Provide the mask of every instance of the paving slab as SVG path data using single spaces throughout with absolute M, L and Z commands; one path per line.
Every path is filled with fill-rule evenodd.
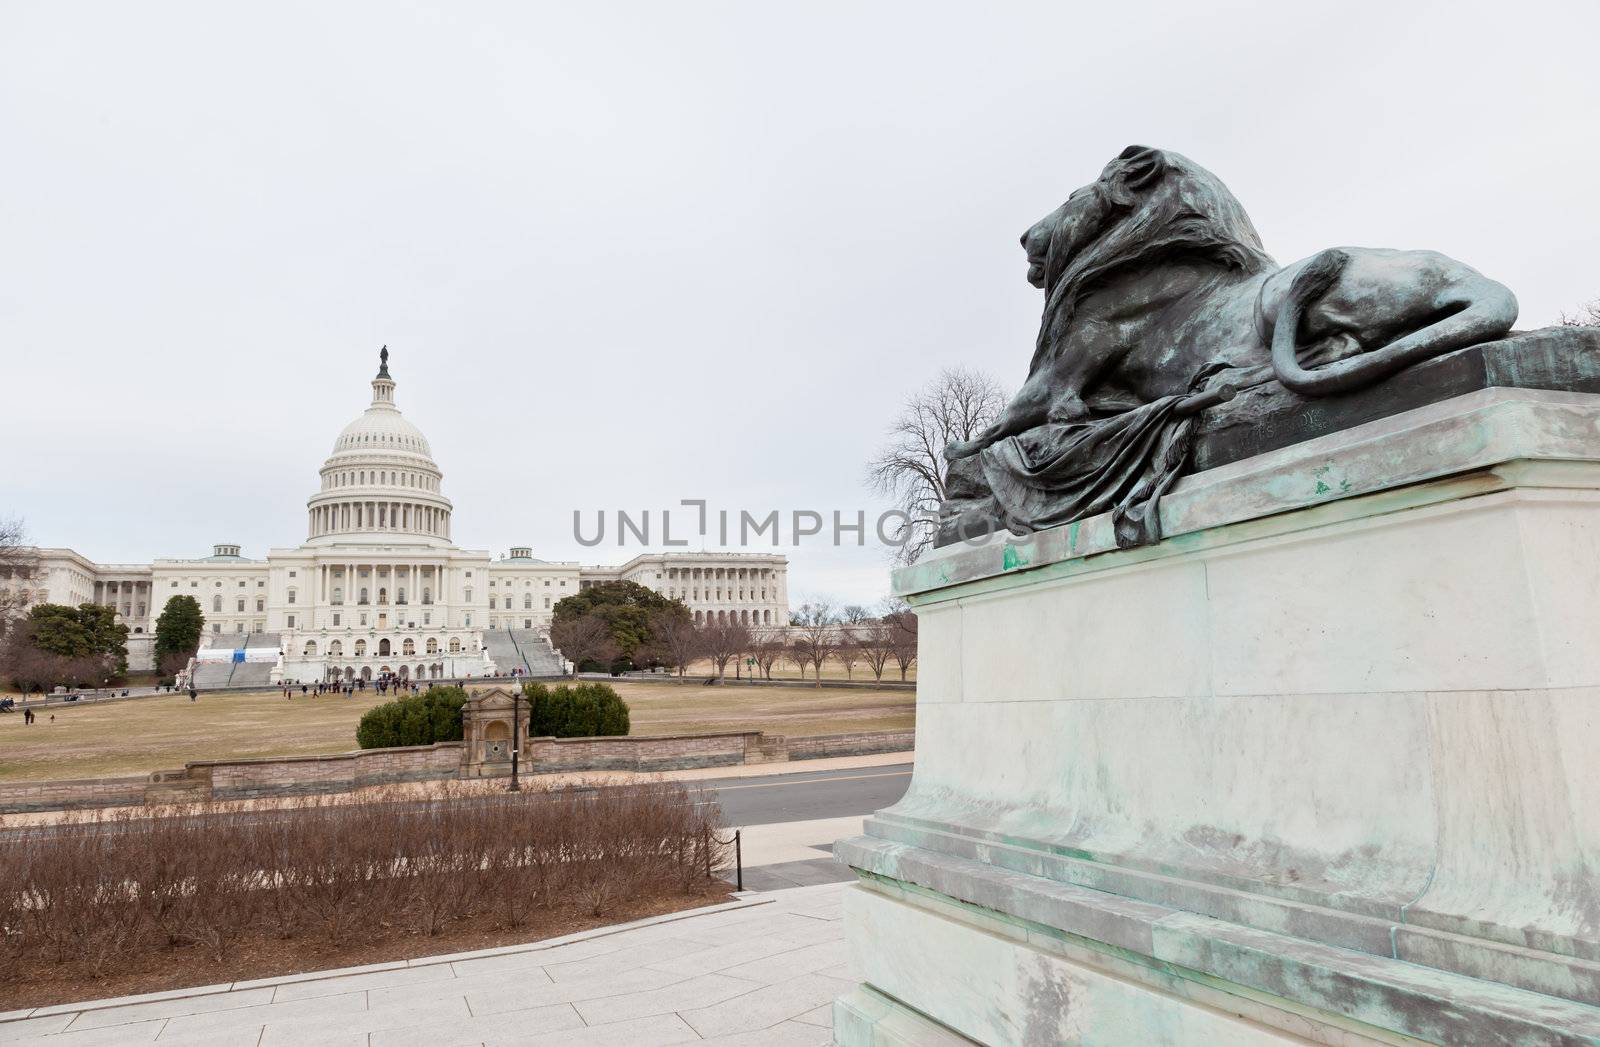
M 687 976 L 676 972 L 641 967 L 620 971 L 614 975 L 603 973 L 542 985 L 518 986 L 513 990 L 488 990 L 469 993 L 466 999 L 474 1014 L 485 1014 L 537 1005 L 568 1003 L 619 996 L 627 993 L 652 991 L 686 980 Z
M 217 986 L 51 1008 L 54 1013 L 23 1010 L 0 1016 L 0 1044 L 4 1047 L 112 1047 L 141 1044 L 169 1047 L 606 1047 L 636 1047 L 706 1041 L 729 1047 L 821 1047 L 831 1039 L 831 999 L 853 987 L 845 952 L 839 900 L 846 884 L 828 884 L 763 893 L 761 901 L 584 932 L 548 943 L 255 981 L 234 989 Z
M 533 1007 L 490 1015 L 477 1015 L 445 1022 L 433 1022 L 374 1030 L 370 1036 L 370 1047 L 447 1047 L 455 1045 L 520 1042 L 554 1034 L 561 1034 L 584 1028 L 584 1021 L 570 1005 L 558 1004 L 553 1006 Z
M 265 990 L 273 993 L 272 1002 L 286 1002 L 291 1000 L 316 998 L 350 992 L 404 986 L 415 986 L 420 983 L 454 982 L 459 979 L 450 964 L 423 967 L 397 967 L 384 970 L 353 974 L 282 984 Z
M 366 995 L 363 991 L 340 995 L 279 1003 L 266 1003 L 250 1007 L 212 1010 L 168 1018 L 162 1035 L 185 1036 L 200 1033 L 219 1033 L 242 1028 L 261 1028 L 272 1023 L 312 1017 L 329 1020 L 341 1015 L 366 1011 Z
M 700 1042 L 718 1047 L 832 1047 L 833 1041 L 831 1026 L 825 1029 L 795 1020 L 790 1020 L 768 1028 L 716 1037 Z
M 18 1017 L 6 1020 L 0 1027 L 0 1044 L 8 1044 L 27 1038 L 33 1038 L 63 1031 L 76 1015 L 69 1011 L 63 1013 L 34 1017 L 24 1017 L 20 1012 Z
M 699 951 L 704 947 L 701 943 L 681 938 L 667 938 L 636 945 L 630 944 L 616 951 L 588 958 L 557 963 L 540 964 L 542 968 L 553 982 L 568 982 L 598 975 L 621 973 L 635 968 L 656 964 Z
M 723 945 L 706 946 L 695 952 L 648 966 L 667 972 L 688 976 L 722 972 L 734 966 L 805 947 L 802 943 L 781 937 L 768 935 Z
M 654 1015 L 674 1013 L 720 1003 L 763 988 L 761 984 L 715 974 L 709 974 L 690 978 L 660 989 L 578 1002 L 573 1005 L 588 1025 L 599 1025 Z
M 342 1045 L 357 1038 L 364 1046 L 370 1034 L 390 1030 L 415 1028 L 423 1025 L 456 1027 L 472 1015 L 463 998 L 395 1002 L 388 1006 L 345 1014 L 280 1020 L 266 1023 L 259 1047 L 296 1047 L 301 1044 L 316 1047 L 326 1044 Z
M 74 1031 L 141 1022 L 153 1019 L 237 1009 L 273 1002 L 274 988 L 257 989 L 186 997 L 169 994 L 163 999 L 85 1012 L 76 1015 L 67 1029 Z
M 767 986 L 736 998 L 706 1007 L 685 1011 L 681 1015 L 702 1038 L 709 1039 L 734 1033 L 746 1033 L 769 1028 L 811 1011 L 853 988 L 855 983 L 816 974 L 809 974 Z
M 560 1032 L 486 1041 L 484 1047 L 648 1047 L 698 1041 L 698 1035 L 676 1015 L 666 1015 Z

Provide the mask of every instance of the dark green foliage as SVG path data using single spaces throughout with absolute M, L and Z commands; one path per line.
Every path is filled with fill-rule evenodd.
M 424 745 L 447 741 L 458 741 L 463 739 L 463 723 L 462 712 L 467 696 L 462 688 L 451 686 L 436 686 L 419 695 L 410 695 L 373 708 L 363 715 L 357 729 L 357 744 L 363 749 Z
M 685 616 L 689 613 L 687 607 L 677 600 L 668 598 L 646 587 L 630 581 L 600 582 L 558 601 L 553 609 L 553 622 L 575 620 L 591 613 L 597 614 L 609 625 L 619 654 L 618 662 L 640 663 L 644 661 L 639 650 L 650 642 L 652 616 L 666 610 L 680 610 Z
M 562 684 L 552 688 L 537 682 L 524 684 L 523 691 L 530 705 L 529 732 L 530 737 L 579 737 L 626 736 L 630 729 L 629 708 L 611 685 L 603 683 Z
M 197 649 L 203 631 L 204 619 L 199 603 L 191 596 L 181 595 L 169 598 L 155 625 L 154 656 L 157 667 L 168 665 L 175 658 L 188 659 Z
M 120 677 L 127 672 L 127 626 L 116 623 L 114 609 L 85 602 L 75 608 L 54 604 L 43 604 L 33 607 L 28 614 L 29 643 L 40 652 L 69 659 L 88 658 L 104 658 L 112 676 Z

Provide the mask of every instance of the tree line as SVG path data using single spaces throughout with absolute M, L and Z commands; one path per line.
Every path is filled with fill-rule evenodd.
M 665 668 L 683 679 L 694 664 L 708 661 L 716 678 L 726 678 L 731 664 L 735 677 L 771 679 L 774 668 L 787 663 L 820 684 L 823 666 L 831 660 L 844 668 L 850 680 L 859 665 L 879 682 L 887 671 L 896 670 L 903 681 L 917 657 L 917 617 L 902 603 L 888 602 L 875 614 L 856 604 L 838 608 L 828 601 L 809 602 L 792 613 L 788 626 L 754 626 L 735 621 L 711 620 L 697 622 L 683 602 L 668 598 L 632 581 L 601 583 L 556 603 L 550 634 L 551 642 L 574 666 L 574 671 L 627 671 L 632 669 Z

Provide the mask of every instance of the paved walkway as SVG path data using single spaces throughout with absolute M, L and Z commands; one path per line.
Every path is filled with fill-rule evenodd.
M 0 1014 L 0 1043 L 10 1047 L 89 1047 L 142 1044 L 166 1047 L 568 1047 L 702 1043 L 736 1047 L 823 1047 L 831 1042 L 831 1000 L 856 984 L 848 965 L 841 918 L 842 883 L 754 894 L 727 905 L 586 932 L 535 944 L 359 968 Z

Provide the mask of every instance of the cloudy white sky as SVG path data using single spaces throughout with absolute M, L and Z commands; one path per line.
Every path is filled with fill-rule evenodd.
M 1335 244 L 1440 248 L 1514 287 L 1531 327 L 1600 294 L 1600 6 L 1592 3 L 1089 4 L 661 3 L 5 3 L 0 15 L 0 516 L 23 515 L 35 540 L 113 562 L 202 554 L 226 540 L 254 555 L 302 540 L 305 502 L 337 431 L 365 407 L 378 345 L 390 345 L 400 407 L 431 437 L 464 546 L 495 551 L 527 543 L 543 558 L 617 562 L 637 549 L 581 549 L 572 538 L 572 510 L 660 508 L 694 497 L 728 509 L 876 510 L 861 471 L 902 395 L 952 363 L 978 366 L 1014 387 L 1027 368 L 1040 301 L 1024 281 L 1019 232 L 1133 141 L 1183 151 L 1229 182 L 1280 262 Z M 791 552 L 793 594 L 871 601 L 887 587 L 882 549 L 805 546 Z

